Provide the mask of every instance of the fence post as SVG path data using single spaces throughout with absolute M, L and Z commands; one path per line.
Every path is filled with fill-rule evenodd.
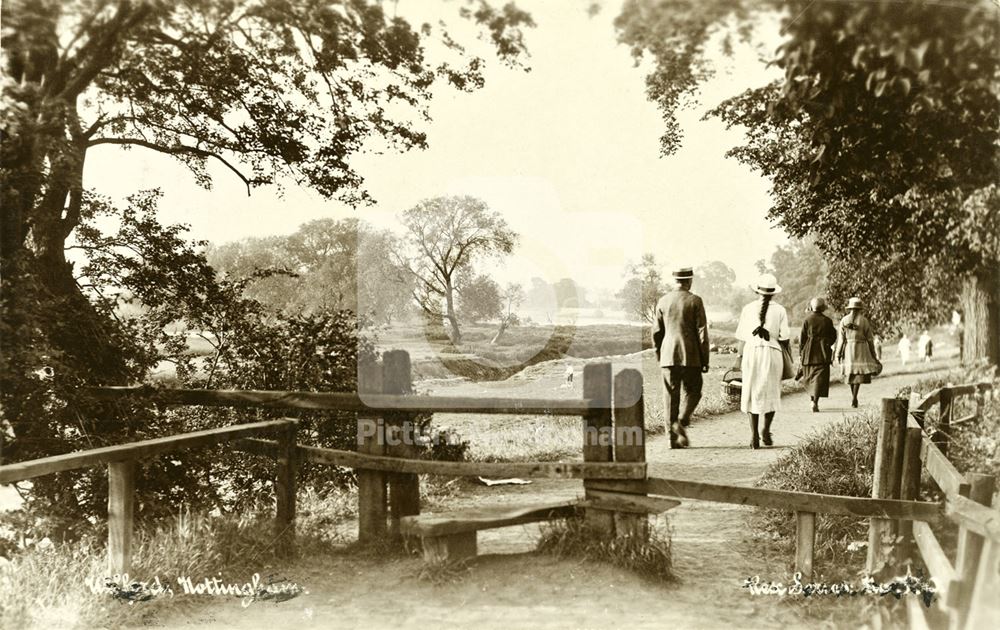
M 389 477 L 389 495 L 390 513 L 389 536 L 395 540 L 401 536 L 399 526 L 401 517 L 420 514 L 419 476 L 412 473 L 391 473 Z M 386 441 L 386 455 L 403 458 L 419 458 L 416 442 L 417 433 L 414 426 L 413 415 L 405 412 L 386 413 L 385 421 Z M 412 383 L 411 362 L 408 352 L 404 350 L 394 350 L 383 353 L 383 393 L 394 395 L 408 395 L 412 393 Z
M 275 490 L 276 494 L 276 533 L 284 551 L 289 554 L 294 548 L 297 481 L 297 446 L 296 442 L 297 420 L 288 420 L 287 424 L 280 431 L 278 438 L 278 448 Z
M 383 539 L 386 533 L 387 503 L 386 475 L 383 471 L 357 469 L 358 495 L 358 541 L 365 544 Z M 359 453 L 373 455 L 385 455 L 385 433 L 384 422 L 381 417 L 366 416 L 359 413 L 357 419 L 357 449 Z M 359 364 L 358 387 L 360 394 L 381 392 L 381 373 L 376 362 Z
M 903 459 L 903 449 L 908 403 L 906 399 L 882 398 L 882 411 L 875 456 L 872 494 L 873 498 L 899 498 Z M 892 544 L 887 544 L 886 540 L 894 535 L 894 522 L 888 519 L 872 518 L 870 522 L 866 571 L 870 576 L 891 569 L 892 561 Z
M 585 364 L 583 374 L 583 398 L 591 400 L 591 406 L 583 418 L 583 456 L 585 462 L 611 462 L 613 458 L 613 448 L 610 434 L 613 430 L 611 404 L 612 392 L 611 363 L 606 363 Z M 588 526 L 610 534 L 614 532 L 614 519 L 613 512 L 596 508 L 586 508 L 585 521 Z M 590 499 L 587 491 L 590 484 L 590 480 L 584 480 L 585 497 Z
M 959 588 L 954 589 L 955 595 L 952 599 L 953 608 L 950 626 L 951 630 L 960 630 L 965 627 L 970 611 L 974 586 L 984 545 L 983 537 L 964 528 L 960 528 L 959 533 L 955 567 Z M 977 473 L 967 473 L 966 477 L 970 482 L 969 499 L 987 506 L 991 505 L 997 479 L 990 475 Z
M 123 575 L 130 571 L 132 555 L 132 542 L 134 513 L 136 464 L 134 460 L 108 462 L 108 563 L 110 575 Z
M 919 427 L 907 426 L 904 439 L 903 462 L 900 483 L 899 498 L 905 500 L 919 500 L 922 463 L 920 457 L 923 434 Z M 900 543 L 899 554 L 896 558 L 901 562 L 914 561 L 916 557 L 913 537 L 913 521 L 904 519 L 898 522 L 898 528 Z
M 801 572 L 803 583 L 811 582 L 813 575 L 813 565 L 815 538 L 815 512 L 796 512 L 796 571 Z
M 643 383 L 642 373 L 635 369 L 624 369 L 614 377 L 614 454 L 615 462 L 646 462 L 645 445 Z M 649 532 L 649 518 L 647 514 L 616 512 L 614 518 L 616 534 L 620 537 L 635 536 L 647 541 Z M 644 484 L 640 481 L 623 484 L 622 492 L 645 495 Z
M 935 432 L 935 443 L 944 455 L 947 455 L 951 432 L 951 423 L 953 419 L 954 407 L 954 394 L 952 389 L 948 387 L 941 388 L 939 403 L 939 424 L 937 432 Z

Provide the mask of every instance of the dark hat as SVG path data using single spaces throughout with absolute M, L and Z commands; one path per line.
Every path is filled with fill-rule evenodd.
M 690 267 L 683 267 L 679 268 L 676 268 L 672 273 L 673 278 L 676 280 L 681 280 L 692 279 L 694 276 L 693 269 Z

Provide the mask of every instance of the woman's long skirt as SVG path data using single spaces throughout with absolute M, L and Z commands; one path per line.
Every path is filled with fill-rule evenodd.
M 783 364 L 781 350 L 773 347 L 752 345 L 745 346 L 741 366 L 742 376 L 741 399 L 741 410 L 746 413 L 761 414 L 777 411 L 780 405 L 781 383 Z
M 803 365 L 803 375 L 802 382 L 810 396 L 816 398 L 829 397 L 829 389 L 831 369 L 829 364 L 823 364 L 821 365 Z

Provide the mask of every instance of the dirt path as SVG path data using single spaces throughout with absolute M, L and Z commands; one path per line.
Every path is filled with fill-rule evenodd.
M 758 574 L 763 579 L 788 580 L 783 561 L 772 562 L 754 552 L 744 522 L 748 507 L 685 500 L 681 506 L 668 512 L 677 582 L 666 585 L 645 582 L 624 571 L 590 561 L 560 560 L 531 553 L 537 540 L 537 526 L 512 527 L 480 533 L 480 557 L 460 581 L 440 587 L 418 579 L 420 558 L 366 559 L 350 554 L 305 559 L 283 569 L 285 576 L 306 587 L 310 593 L 280 604 L 255 603 L 244 610 L 237 601 L 217 600 L 169 620 L 161 627 L 263 628 L 294 627 L 303 628 L 424 628 L 428 627 L 531 628 L 768 628 L 817 627 L 817 620 L 803 618 L 800 607 L 776 605 L 775 598 L 751 596 L 740 587 L 745 578 Z M 746 416 L 734 413 L 698 419 L 689 430 L 692 448 L 672 451 L 665 436 L 653 437 L 646 446 L 652 476 L 752 485 L 775 459 L 813 430 L 851 414 L 848 387 L 835 383 L 821 413 L 810 413 L 806 394 L 786 395 L 773 426 L 776 447 L 750 450 Z M 579 481 L 540 480 L 529 485 L 480 488 L 448 502 L 450 508 L 506 502 L 542 501 L 579 495 L 582 491 Z M 916 379 L 911 373 L 881 378 L 861 389 L 862 406 L 872 406 Z M 836 618 L 825 625 L 838 627 Z

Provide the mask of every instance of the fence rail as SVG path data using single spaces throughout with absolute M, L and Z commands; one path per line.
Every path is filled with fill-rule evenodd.
M 520 414 L 527 415 L 582 415 L 587 413 L 595 403 L 586 399 L 498 399 L 467 397 L 423 396 L 409 394 L 339 393 L 296 391 L 174 389 L 142 386 L 123 387 L 95 387 L 89 390 L 95 397 L 110 400 L 138 397 L 169 405 L 244 407 L 295 410 L 321 410 L 380 414 L 388 412 L 431 413 Z

